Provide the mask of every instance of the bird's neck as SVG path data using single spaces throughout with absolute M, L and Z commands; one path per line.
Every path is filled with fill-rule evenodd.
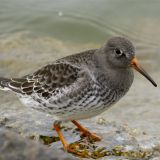
M 115 89 L 119 89 L 121 90 L 128 91 L 128 90 L 130 87 L 133 81 L 134 76 L 133 75 L 133 70 L 129 68 L 125 69 L 122 68 L 118 69 L 113 69 L 109 68 L 107 69 L 106 69 L 104 73 L 108 81 L 111 81 L 109 82 L 113 85 L 111 87 Z

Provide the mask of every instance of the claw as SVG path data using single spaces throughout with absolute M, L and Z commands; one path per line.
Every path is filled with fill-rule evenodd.
M 66 151 L 68 151 L 68 152 L 80 157 L 87 158 L 89 157 L 88 152 L 87 150 L 82 150 L 80 149 L 80 145 L 78 144 L 71 144 L 67 146 Z

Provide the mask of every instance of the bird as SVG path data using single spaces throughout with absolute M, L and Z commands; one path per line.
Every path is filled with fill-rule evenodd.
M 86 136 L 91 138 L 96 141 L 100 141 L 101 137 L 96 134 L 91 132 L 85 127 L 80 124 L 78 120 L 91 118 L 100 114 L 108 109 L 122 98 L 127 93 L 133 82 L 134 78 L 134 73 L 133 69 L 137 70 L 140 73 L 152 83 L 156 87 L 158 86 L 155 82 L 144 69 L 140 66 L 135 54 L 135 48 L 131 41 L 124 37 L 112 37 L 98 49 L 93 49 L 70 55 L 54 61 L 40 68 L 32 73 L 19 78 L 6 78 L 0 77 L 0 90 L 11 91 L 16 94 L 22 103 L 26 106 L 54 116 L 55 120 L 53 126 L 61 141 L 65 150 L 69 152 L 73 152 L 63 135 L 60 128 L 62 122 L 66 121 L 70 121 Z

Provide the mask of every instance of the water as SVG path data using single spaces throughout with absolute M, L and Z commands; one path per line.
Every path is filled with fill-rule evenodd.
M 8 77 L 15 76 L 21 76 L 29 73 L 41 66 L 49 62 L 67 55 L 88 49 L 100 47 L 109 37 L 116 36 L 125 36 L 132 40 L 137 49 L 137 57 L 142 65 L 151 75 L 155 80 L 159 86 L 160 82 L 160 27 L 160 0 L 120 0 L 122 1 L 114 0 L 66 0 L 44 0 L 11 0 L 0 0 L 0 75 Z M 108 121 L 114 121 L 121 124 L 126 123 L 131 127 L 140 129 L 154 136 L 159 136 L 160 130 L 160 121 L 159 117 L 160 113 L 160 92 L 159 88 L 155 88 L 145 79 L 140 74 L 136 73 L 134 84 L 127 95 L 117 104 L 109 110 L 98 117 L 102 117 Z M 13 95 L 9 93 L 4 94 L 4 92 L 0 91 L 1 101 L 0 116 L 10 118 L 9 126 L 19 127 L 26 122 L 31 123 L 35 120 L 38 124 L 39 117 L 42 117 L 41 113 L 33 112 L 23 107 Z M 47 119 L 45 122 L 50 121 L 46 125 L 52 124 L 50 119 L 45 115 L 42 119 Z M 43 130 L 46 126 L 43 129 L 44 122 L 40 129 L 39 127 L 33 128 L 38 132 Z M 98 118 L 94 118 L 90 120 L 82 121 L 88 125 L 90 121 L 93 121 Z M 21 129 L 26 132 L 25 125 Z M 29 120 L 27 116 L 31 117 Z

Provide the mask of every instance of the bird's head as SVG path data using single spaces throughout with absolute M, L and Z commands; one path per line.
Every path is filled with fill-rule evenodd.
M 109 66 L 116 69 L 117 68 L 128 68 L 132 67 L 133 68 L 143 75 L 145 77 L 156 87 L 157 85 L 154 81 L 148 74 L 138 63 L 138 61 L 135 55 L 135 48 L 131 42 L 127 39 L 122 37 L 114 37 L 110 39 L 109 39 L 107 43 L 101 48 L 102 54 L 104 55 L 103 57 L 107 63 L 107 64 L 111 65 Z

